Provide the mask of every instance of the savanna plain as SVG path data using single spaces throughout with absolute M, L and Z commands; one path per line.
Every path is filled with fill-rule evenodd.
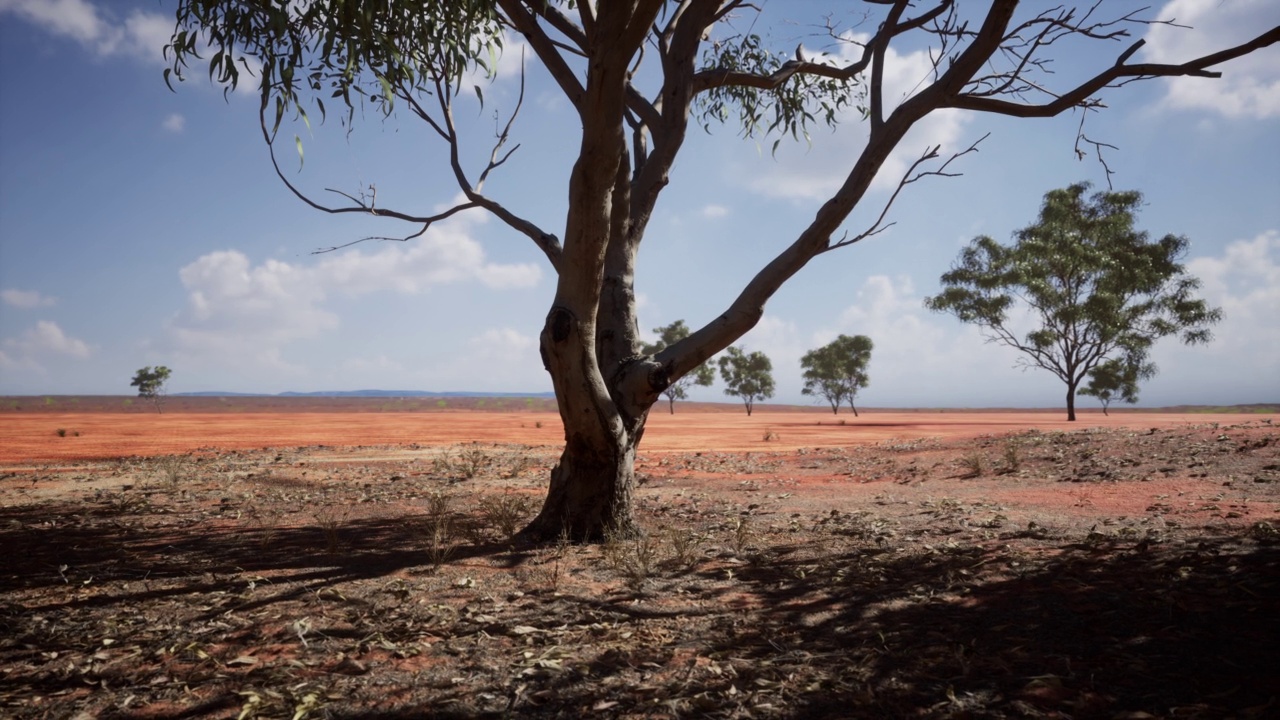
M 537 510 L 564 436 L 553 402 L 545 398 L 385 399 L 171 398 L 160 415 L 137 399 L 3 398 L 0 430 L 0 716 L 19 718 L 1128 718 L 1280 718 L 1280 434 L 1275 407 L 1158 412 L 1084 412 L 1070 424 L 1057 412 L 865 411 L 858 417 L 810 408 L 761 407 L 750 417 L 734 405 L 655 405 L 637 461 L 640 537 L 529 546 L 515 536 Z

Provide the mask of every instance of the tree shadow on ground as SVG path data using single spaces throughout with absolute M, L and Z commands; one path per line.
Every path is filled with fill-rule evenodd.
M 706 563 L 689 576 L 696 591 L 650 603 L 629 598 L 547 593 L 499 618 L 471 617 L 454 628 L 457 655 L 434 658 L 467 682 L 397 670 L 393 661 L 376 670 L 378 685 L 406 688 L 404 701 L 361 708 L 358 693 L 324 711 L 332 718 L 666 716 L 822 718 L 867 717 L 992 718 L 1015 717 L 1267 717 L 1280 709 L 1280 546 L 1245 536 L 1218 535 L 1185 542 L 1018 545 L 1017 535 L 978 545 L 914 545 L 909 541 L 767 546 L 733 570 L 733 583 L 724 583 L 725 566 Z M 319 525 L 279 527 L 193 522 L 152 527 L 136 521 L 141 509 L 106 505 L 49 504 L 0 510 L 0 545 L 8 556 L 0 583 L 0 635 L 8 637 L 5 663 L 40 652 L 83 653 L 85 637 L 47 634 L 36 621 L 42 616 L 62 618 L 74 629 L 87 611 L 117 610 L 117 619 L 135 622 L 159 602 L 188 603 L 191 623 L 217 623 L 235 614 L 247 624 L 226 637 L 272 639 L 288 621 L 257 610 L 303 597 L 314 605 L 323 590 L 353 580 L 384 577 L 429 565 L 419 516 L 353 518 Z M 642 639 L 623 644 L 580 639 L 558 669 L 526 673 L 507 659 L 545 648 L 514 643 L 506 629 L 516 624 L 550 631 L 608 624 Z M 463 544 L 448 558 L 455 563 L 484 558 L 498 566 L 517 567 L 534 555 L 504 543 Z M 159 718 L 232 715 L 243 699 L 214 680 L 217 691 Z M 84 688 L 84 674 L 43 672 L 22 676 L 26 693 L 48 697 Z M 351 626 L 334 623 L 318 628 L 326 637 L 346 640 L 366 632 L 358 619 L 376 608 L 349 601 Z M 407 603 L 378 611 L 381 632 L 393 641 L 401 623 L 424 622 Z M 246 594 L 243 581 L 259 572 L 287 581 Z M 54 600 L 17 607 L 8 601 L 16 594 L 53 599 L 56 585 L 69 588 Z M 682 577 L 678 573 L 650 587 L 653 594 L 669 594 Z M 501 660 L 485 667 L 459 648 Z M 342 678 L 335 670 L 309 671 L 315 677 Z
M 150 526 L 138 521 L 145 511 L 138 508 L 92 507 L 69 503 L 0 507 L 0 545 L 7 555 L 0 581 L 0 597 L 17 591 L 59 586 L 119 583 L 142 587 L 178 578 L 189 582 L 157 591 L 140 590 L 127 595 L 95 594 L 67 602 L 68 606 L 95 606 L 161 596 L 203 592 L 226 583 L 220 578 L 257 573 L 284 573 L 291 580 L 309 580 L 330 584 L 356 579 L 385 576 L 430 564 L 424 514 L 334 519 L 309 519 L 306 524 L 221 523 Z M 529 554 L 507 542 L 456 543 L 448 550 L 451 562 L 499 555 L 508 565 L 520 564 Z
M 554 701 L 521 707 L 522 715 L 559 717 L 628 695 L 606 693 L 612 678 L 649 663 L 658 666 L 684 656 L 689 662 L 664 689 L 631 695 L 620 715 L 642 711 L 670 715 L 811 718 L 888 717 L 987 718 L 1024 717 L 1085 718 L 1145 717 L 1246 718 L 1276 717 L 1280 709 L 1280 545 L 1257 545 L 1245 538 L 1222 538 L 1176 547 L 1066 546 L 981 578 L 993 555 L 976 548 L 926 553 L 859 552 L 771 560 L 742 569 L 734 596 L 755 598 L 749 607 L 722 613 L 697 636 L 679 637 L 668 647 L 620 654 L 610 649 L 598 654 L 589 671 L 556 676 L 541 688 Z M 600 608 L 598 599 L 579 598 L 581 605 Z
M 976 580 L 993 554 L 972 547 L 879 561 L 862 552 L 831 559 L 832 572 L 808 573 L 802 581 L 786 563 L 743 572 L 772 611 L 713 645 L 711 651 L 768 663 L 789 653 L 838 668 L 820 686 L 797 694 L 792 705 L 794 717 L 847 717 L 851 707 L 893 716 L 927 712 L 942 717 L 1007 716 L 1114 717 L 1128 712 L 1181 717 L 1260 717 L 1280 709 L 1280 548 L 1221 538 L 1192 545 L 1164 547 L 1068 546 L 1051 550 L 1048 557 L 1023 561 L 986 580 Z

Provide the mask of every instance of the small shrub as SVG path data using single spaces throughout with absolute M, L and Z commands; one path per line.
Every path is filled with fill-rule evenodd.
M 459 452 L 458 465 L 463 477 L 471 480 L 480 474 L 492 464 L 493 460 L 484 449 L 475 444 Z
M 442 517 L 448 515 L 450 511 L 453 498 L 452 496 L 442 492 L 436 492 L 427 497 L 427 515 L 433 518 Z
M 314 516 L 321 530 L 325 543 L 326 552 L 332 555 L 337 554 L 341 547 L 342 542 L 339 530 L 345 522 L 348 516 L 347 510 L 340 513 L 327 506 Z
M 543 425 L 542 421 L 536 421 L 535 424 L 535 428 L 542 429 Z
M 744 517 L 736 519 L 733 529 L 733 536 L 731 540 L 733 550 L 735 555 L 741 555 L 748 546 L 751 540 L 753 534 L 748 519 Z
M 515 494 L 507 493 L 500 496 L 492 496 L 482 499 L 479 504 L 480 514 L 487 526 L 494 527 L 505 540 L 514 536 L 526 521 L 531 508 L 529 498 Z
M 976 452 L 965 456 L 960 459 L 960 464 L 965 473 L 963 477 L 970 478 L 974 478 L 982 476 L 985 470 L 985 462 L 982 455 Z
M 59 428 L 55 431 L 58 437 L 66 437 L 68 431 L 64 428 Z
M 667 537 L 670 549 L 670 563 L 681 569 L 692 569 L 697 562 L 699 556 L 698 551 L 703 538 L 688 528 L 670 527 L 667 532 Z
M 511 460 L 504 475 L 508 479 L 516 478 L 532 466 L 532 460 L 528 455 L 522 454 L 516 454 Z
M 1002 465 L 1001 474 L 1008 474 L 1018 471 L 1021 466 L 1020 448 L 1016 442 L 1009 442 L 1004 445 L 1002 460 Z
M 764 442 L 778 441 L 780 438 L 778 434 L 772 431 L 766 431 L 763 437 Z
M 164 456 L 156 459 L 154 464 L 159 473 L 161 480 L 170 487 L 174 487 L 187 476 L 190 469 L 188 459 L 178 455 Z
M 457 547 L 452 519 L 447 515 L 439 515 L 428 518 L 426 529 L 426 550 L 428 559 L 432 567 L 437 569 L 446 563 Z
M 659 543 L 645 532 L 633 538 L 626 538 L 623 533 L 616 530 L 606 532 L 602 549 L 605 561 L 612 570 L 622 576 L 628 588 L 635 592 L 641 591 L 645 583 L 653 574 L 659 559 Z

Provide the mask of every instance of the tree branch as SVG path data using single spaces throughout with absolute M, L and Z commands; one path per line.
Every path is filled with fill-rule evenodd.
M 954 161 L 965 155 L 978 152 L 978 145 L 991 134 L 987 133 L 973 143 L 965 150 L 954 154 L 935 170 L 921 172 L 913 175 L 917 168 L 926 161 L 939 157 L 940 145 L 929 148 L 908 168 L 876 220 L 867 230 L 852 238 L 843 238 L 839 241 L 830 244 L 822 252 L 826 252 L 853 244 L 887 230 L 897 223 L 882 224 L 890 209 L 905 186 L 915 182 L 927 176 L 956 177 L 963 174 L 956 172 L 946 172 L 946 168 Z
M 1115 64 L 1048 103 L 1036 105 L 964 93 L 957 94 L 944 106 L 1018 117 L 1052 117 L 1072 107 L 1086 106 L 1091 95 L 1119 80 L 1126 78 L 1132 80 L 1165 77 L 1189 76 L 1211 78 L 1221 77 L 1221 73 L 1206 69 L 1280 42 L 1280 26 L 1271 29 L 1248 42 L 1180 64 L 1145 63 L 1129 65 L 1124 62 L 1146 42 L 1141 40 L 1122 54 Z
M 523 35 L 555 80 L 570 103 L 581 113 L 582 109 L 581 104 L 585 91 L 575 72 L 569 66 L 560 52 L 539 24 L 535 16 L 521 0 L 497 0 L 515 30 Z M 539 8 L 543 7 L 544 3 L 531 0 L 531 4 Z

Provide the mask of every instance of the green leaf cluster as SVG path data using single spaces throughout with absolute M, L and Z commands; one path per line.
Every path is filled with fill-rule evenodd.
M 838 414 L 840 406 L 846 401 L 856 416 L 855 398 L 860 389 L 869 385 L 867 369 L 873 348 L 871 339 L 863 335 L 850 336 L 840 335 L 829 344 L 806 353 L 801 359 L 804 382 L 802 394 L 820 397 L 830 404 L 834 414 Z
M 742 398 L 750 416 L 755 400 L 773 397 L 775 390 L 775 384 L 772 375 L 772 363 L 763 352 L 745 353 L 739 346 L 729 346 L 717 361 L 721 377 L 726 385 L 725 394 Z
M 1109 359 L 1099 364 L 1090 371 L 1088 384 L 1079 390 L 1078 394 L 1096 397 L 1102 404 L 1105 415 L 1112 401 L 1119 400 L 1131 404 L 1138 402 L 1138 384 L 1140 380 L 1149 379 L 1156 374 L 1157 369 L 1154 363 L 1146 362 L 1145 356 L 1130 356 L 1113 359 Z
M 147 366 L 137 370 L 130 384 L 138 389 L 138 396 L 152 401 L 158 411 L 160 411 L 161 402 L 165 393 L 165 386 L 171 374 L 171 370 L 165 366 Z
M 1183 236 L 1168 235 L 1154 241 L 1136 228 L 1135 217 L 1143 198 L 1137 191 L 1089 193 L 1090 185 L 1084 182 L 1046 193 L 1038 221 L 1014 233 L 1014 244 L 1005 246 L 983 235 L 964 248 L 952 269 L 940 278 L 944 291 L 924 302 L 929 309 L 950 314 L 986 329 L 991 339 L 1021 351 L 1027 364 L 1051 371 L 1068 386 L 1068 410 L 1074 419 L 1073 395 L 1084 378 L 1106 366 L 1097 388 L 1109 388 L 1119 396 L 1136 398 L 1137 381 L 1153 376 L 1156 368 L 1145 361 L 1153 344 L 1163 337 L 1176 336 L 1189 345 L 1211 340 L 1210 326 L 1220 320 L 1223 313 L 1195 295 L 1201 284 L 1181 263 L 1190 242 Z M 1031 316 L 1033 328 L 1019 335 L 1011 316 L 1014 307 L 1023 309 Z
M 775 88 L 764 89 L 747 84 L 714 85 L 696 98 L 695 111 L 705 131 L 709 132 L 713 123 L 726 123 L 735 116 L 744 138 L 776 133 L 810 141 L 809 128 L 819 123 L 831 128 L 838 126 L 841 111 L 856 102 L 865 117 L 865 88 L 854 79 L 836 78 L 797 72 Z M 798 65 L 798 61 L 768 48 L 764 39 L 757 34 L 745 34 L 731 38 L 712 42 L 704 51 L 700 69 L 701 73 L 744 74 L 765 77 L 787 72 Z M 781 137 L 773 143 L 772 152 L 776 153 L 781 141 Z
M 495 1 L 489 0 L 255 0 L 243 3 L 220 0 L 179 0 L 174 34 L 165 49 L 165 81 L 183 80 L 193 62 L 207 60 L 209 78 L 231 91 L 239 85 L 243 73 L 257 77 L 264 115 L 273 110 L 272 137 L 290 110 L 307 122 L 305 95 L 312 97 L 323 118 L 325 111 L 323 96 L 341 101 L 348 109 L 348 120 L 364 99 L 389 114 L 396 98 L 410 94 L 456 93 L 462 78 L 476 68 L 492 71 L 503 40 Z
M 711 386 L 714 381 L 714 370 L 710 365 L 704 362 L 688 373 L 671 383 L 662 394 L 668 399 L 670 412 L 674 414 L 674 401 L 688 398 L 688 389 L 693 386 Z M 642 345 L 642 352 L 646 355 L 655 355 L 667 347 L 688 337 L 690 330 L 682 319 L 668 325 L 652 329 L 660 336 L 656 342 Z

